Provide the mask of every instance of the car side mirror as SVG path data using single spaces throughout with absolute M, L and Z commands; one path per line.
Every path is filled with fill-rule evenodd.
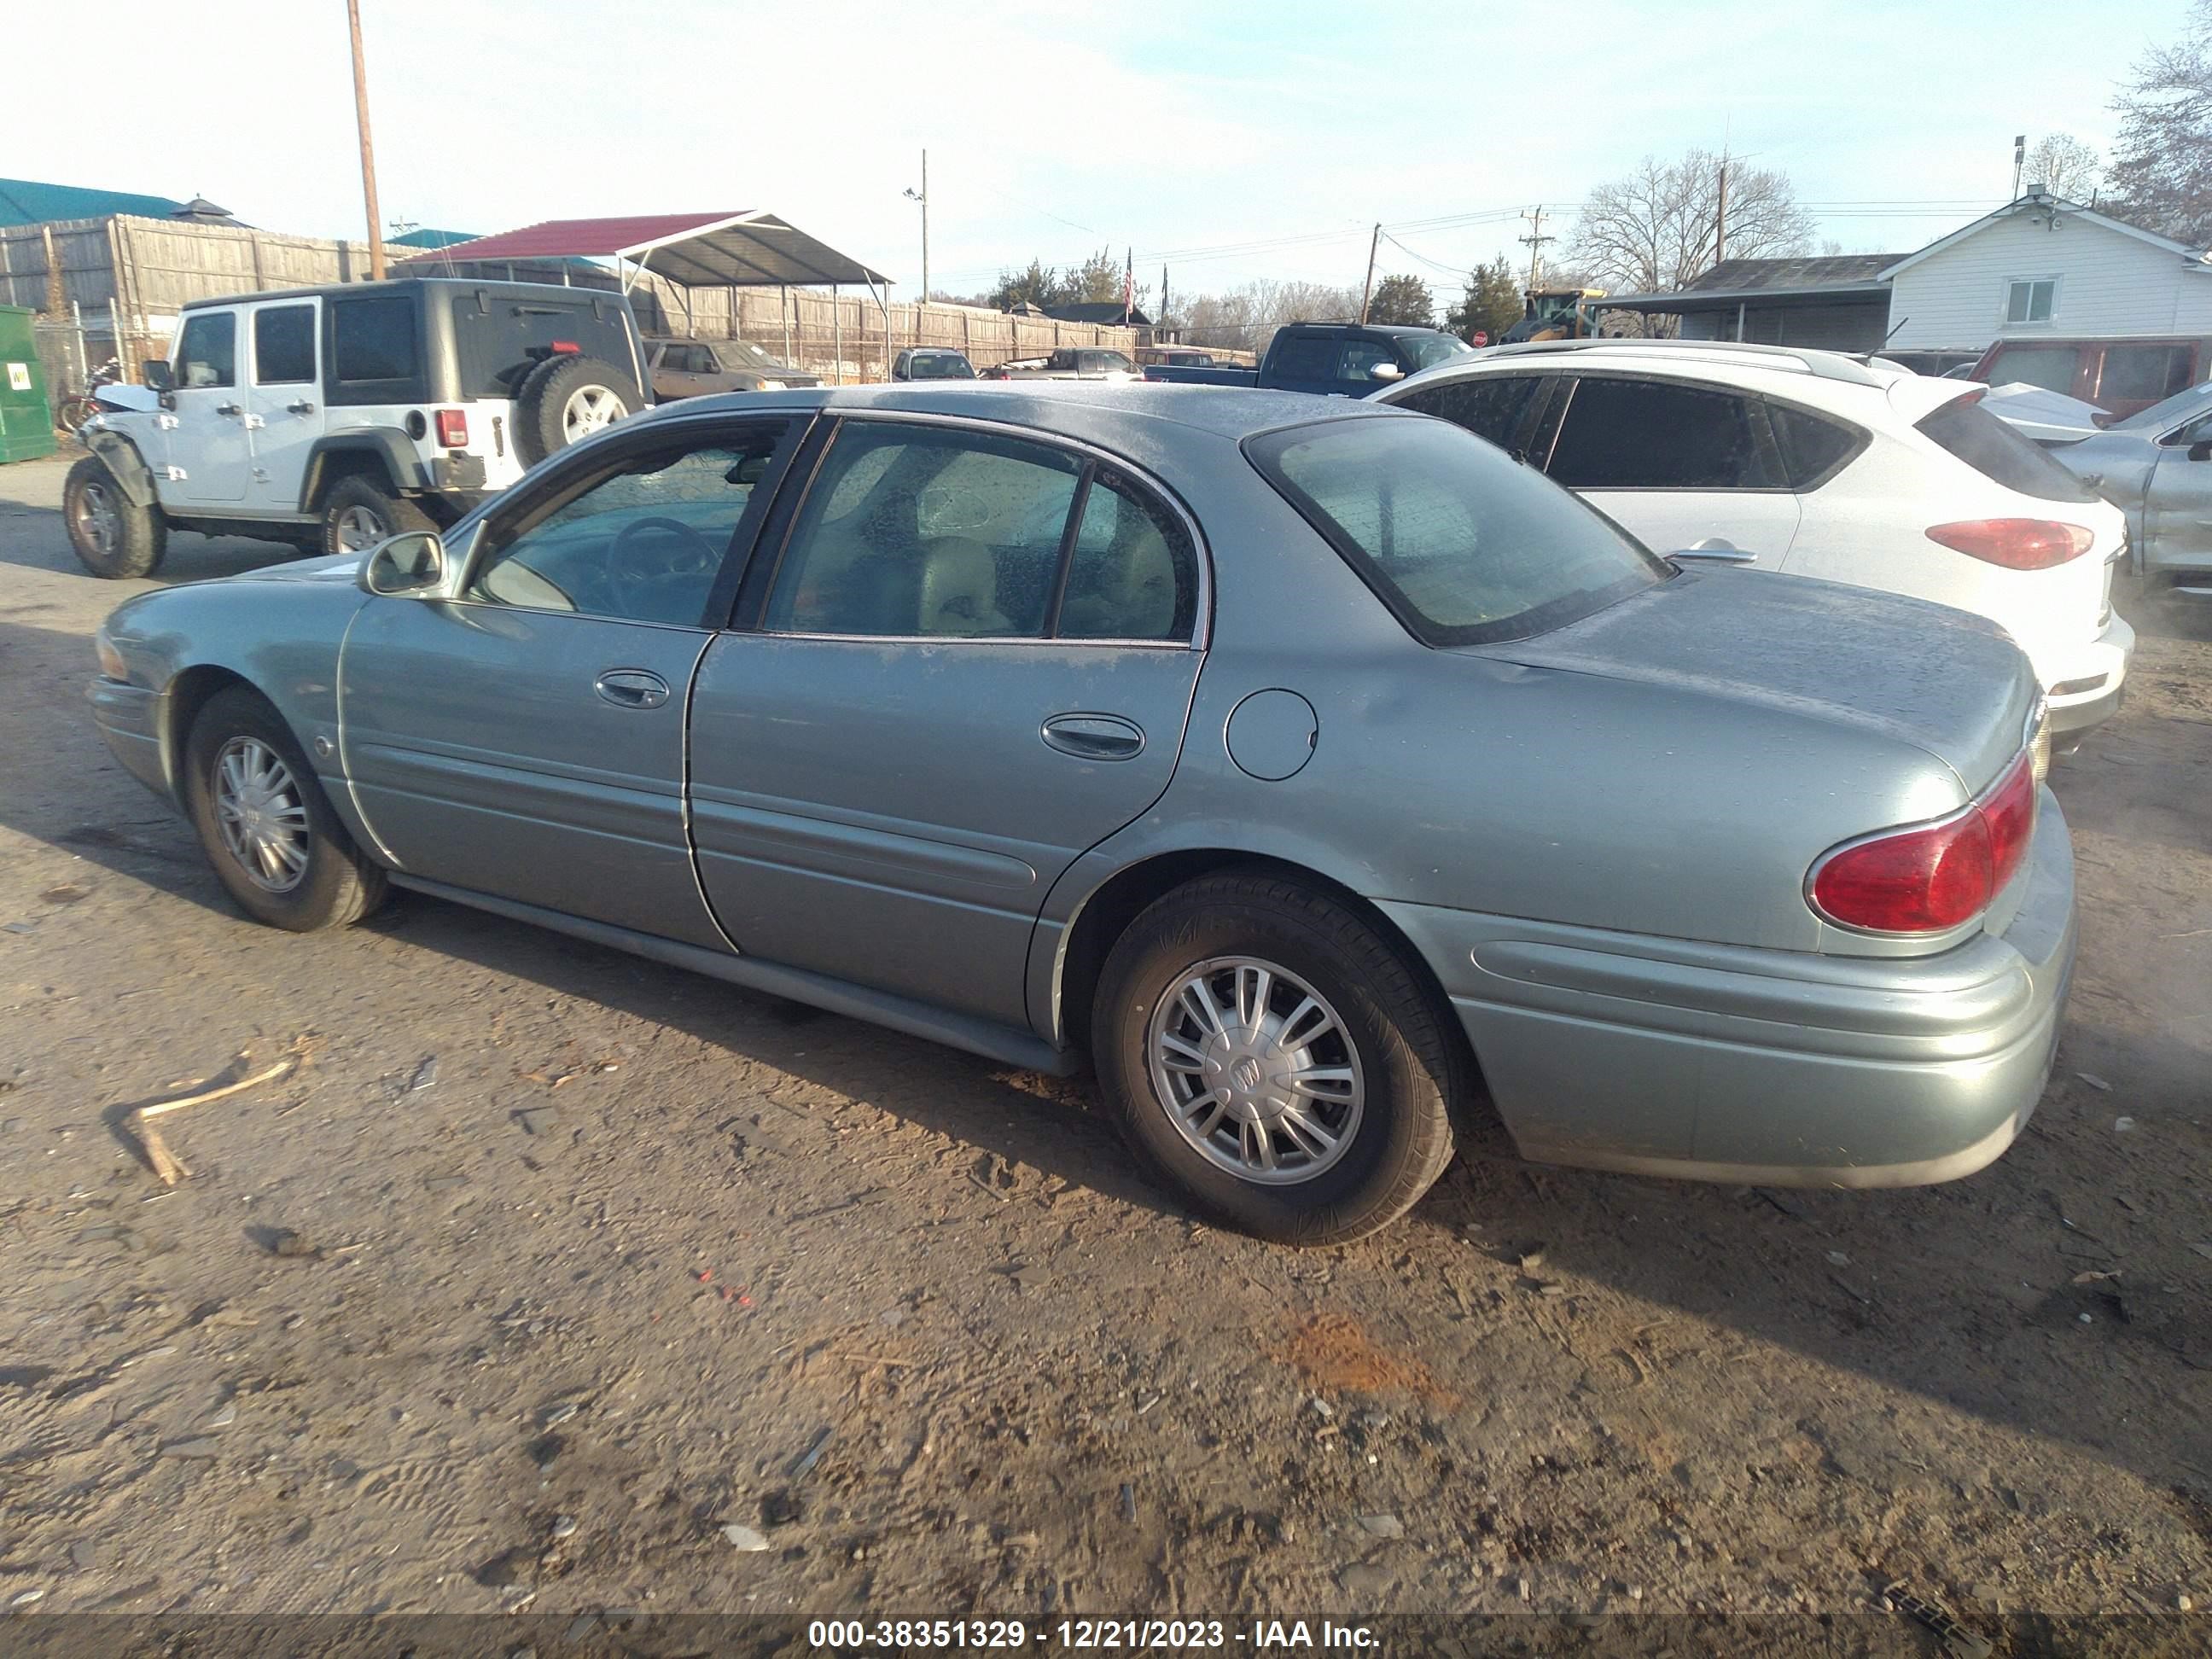
M 1405 371 L 1395 362 L 1383 362 L 1373 365 L 1370 371 L 1370 377 L 1378 381 L 1393 382 L 1405 378 Z
M 440 537 L 430 532 L 407 532 L 377 544 L 361 565 L 358 582 L 370 594 L 388 597 L 431 597 L 441 591 L 448 568 L 447 555 Z
M 158 392 L 169 392 L 174 389 L 170 364 L 165 360 L 146 360 L 141 363 L 142 377 L 145 385 Z

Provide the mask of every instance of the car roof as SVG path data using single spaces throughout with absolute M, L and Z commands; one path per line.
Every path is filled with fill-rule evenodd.
M 1262 432 L 1328 420 L 1367 416 L 1420 417 L 1379 404 L 1295 392 L 1146 382 L 963 381 L 945 384 L 899 383 L 793 389 L 781 393 L 720 393 L 662 406 L 645 418 L 660 418 L 664 411 L 750 413 L 815 409 L 848 413 L 872 410 L 974 416 L 1093 441 L 1121 424 L 1132 437 L 1146 428 L 1171 424 L 1235 442 Z
M 572 304 L 580 299 L 628 305 L 626 295 L 600 289 L 527 282 L 484 281 L 454 277 L 410 276 L 373 281 L 257 291 L 187 301 L 179 308 L 179 312 L 207 307 L 323 297 L 356 298 L 442 290 L 480 292 L 500 297 L 520 295 L 529 298 L 556 295 Z

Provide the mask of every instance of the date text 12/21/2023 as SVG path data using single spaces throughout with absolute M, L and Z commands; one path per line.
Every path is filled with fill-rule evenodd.
M 1379 1644 L 1370 1627 L 1322 1620 L 1255 1620 L 1236 1623 L 1216 1620 L 1074 1619 L 1034 1626 L 1015 1620 L 811 1620 L 806 1632 L 809 1646 L 829 1650 L 1022 1649 L 1036 1644 L 1048 1650 L 1169 1650 L 1242 1646 L 1257 1650 L 1316 1649 L 1369 1650 Z

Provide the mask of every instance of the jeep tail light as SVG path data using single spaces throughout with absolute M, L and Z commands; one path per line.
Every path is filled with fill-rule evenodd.
M 435 429 L 438 444 L 449 448 L 465 448 L 470 443 L 466 411 L 460 410 L 439 410 L 435 415 Z
M 1930 526 L 1924 533 L 1929 539 L 1985 562 L 2009 569 L 2027 571 L 2054 568 L 2088 551 L 2094 542 L 2094 533 L 2087 527 L 2056 521 L 2030 519 L 1999 518 L 1954 522 Z
M 2033 839 L 2039 791 L 2031 754 L 2022 753 L 1993 787 L 1964 810 L 1938 822 L 1876 835 L 1833 849 L 1814 866 L 1807 884 L 1814 909 L 1826 920 L 1858 931 L 1907 934 L 1944 933 L 1970 921 L 1988 906 L 2015 875 Z
M 561 355 L 580 355 L 581 348 L 579 343 L 574 341 L 555 340 L 550 343 L 550 353 Z

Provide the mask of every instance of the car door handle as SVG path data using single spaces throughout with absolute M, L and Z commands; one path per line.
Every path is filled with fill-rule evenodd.
M 301 416 L 311 415 L 315 411 L 316 406 L 312 401 L 301 399 L 286 405 L 287 412 Z
M 668 684 L 655 673 L 637 669 L 611 669 L 602 673 L 594 683 L 595 693 L 605 701 L 617 707 L 634 708 L 655 708 L 668 702 L 671 694 Z
M 1121 760 L 1136 757 L 1145 747 L 1145 736 L 1140 727 L 1121 717 L 1108 714 L 1076 713 L 1054 716 L 1045 721 L 1041 732 L 1044 742 L 1059 751 L 1085 760 Z
M 241 413 L 240 405 L 233 402 L 216 405 L 214 412 L 219 416 L 234 416 Z

